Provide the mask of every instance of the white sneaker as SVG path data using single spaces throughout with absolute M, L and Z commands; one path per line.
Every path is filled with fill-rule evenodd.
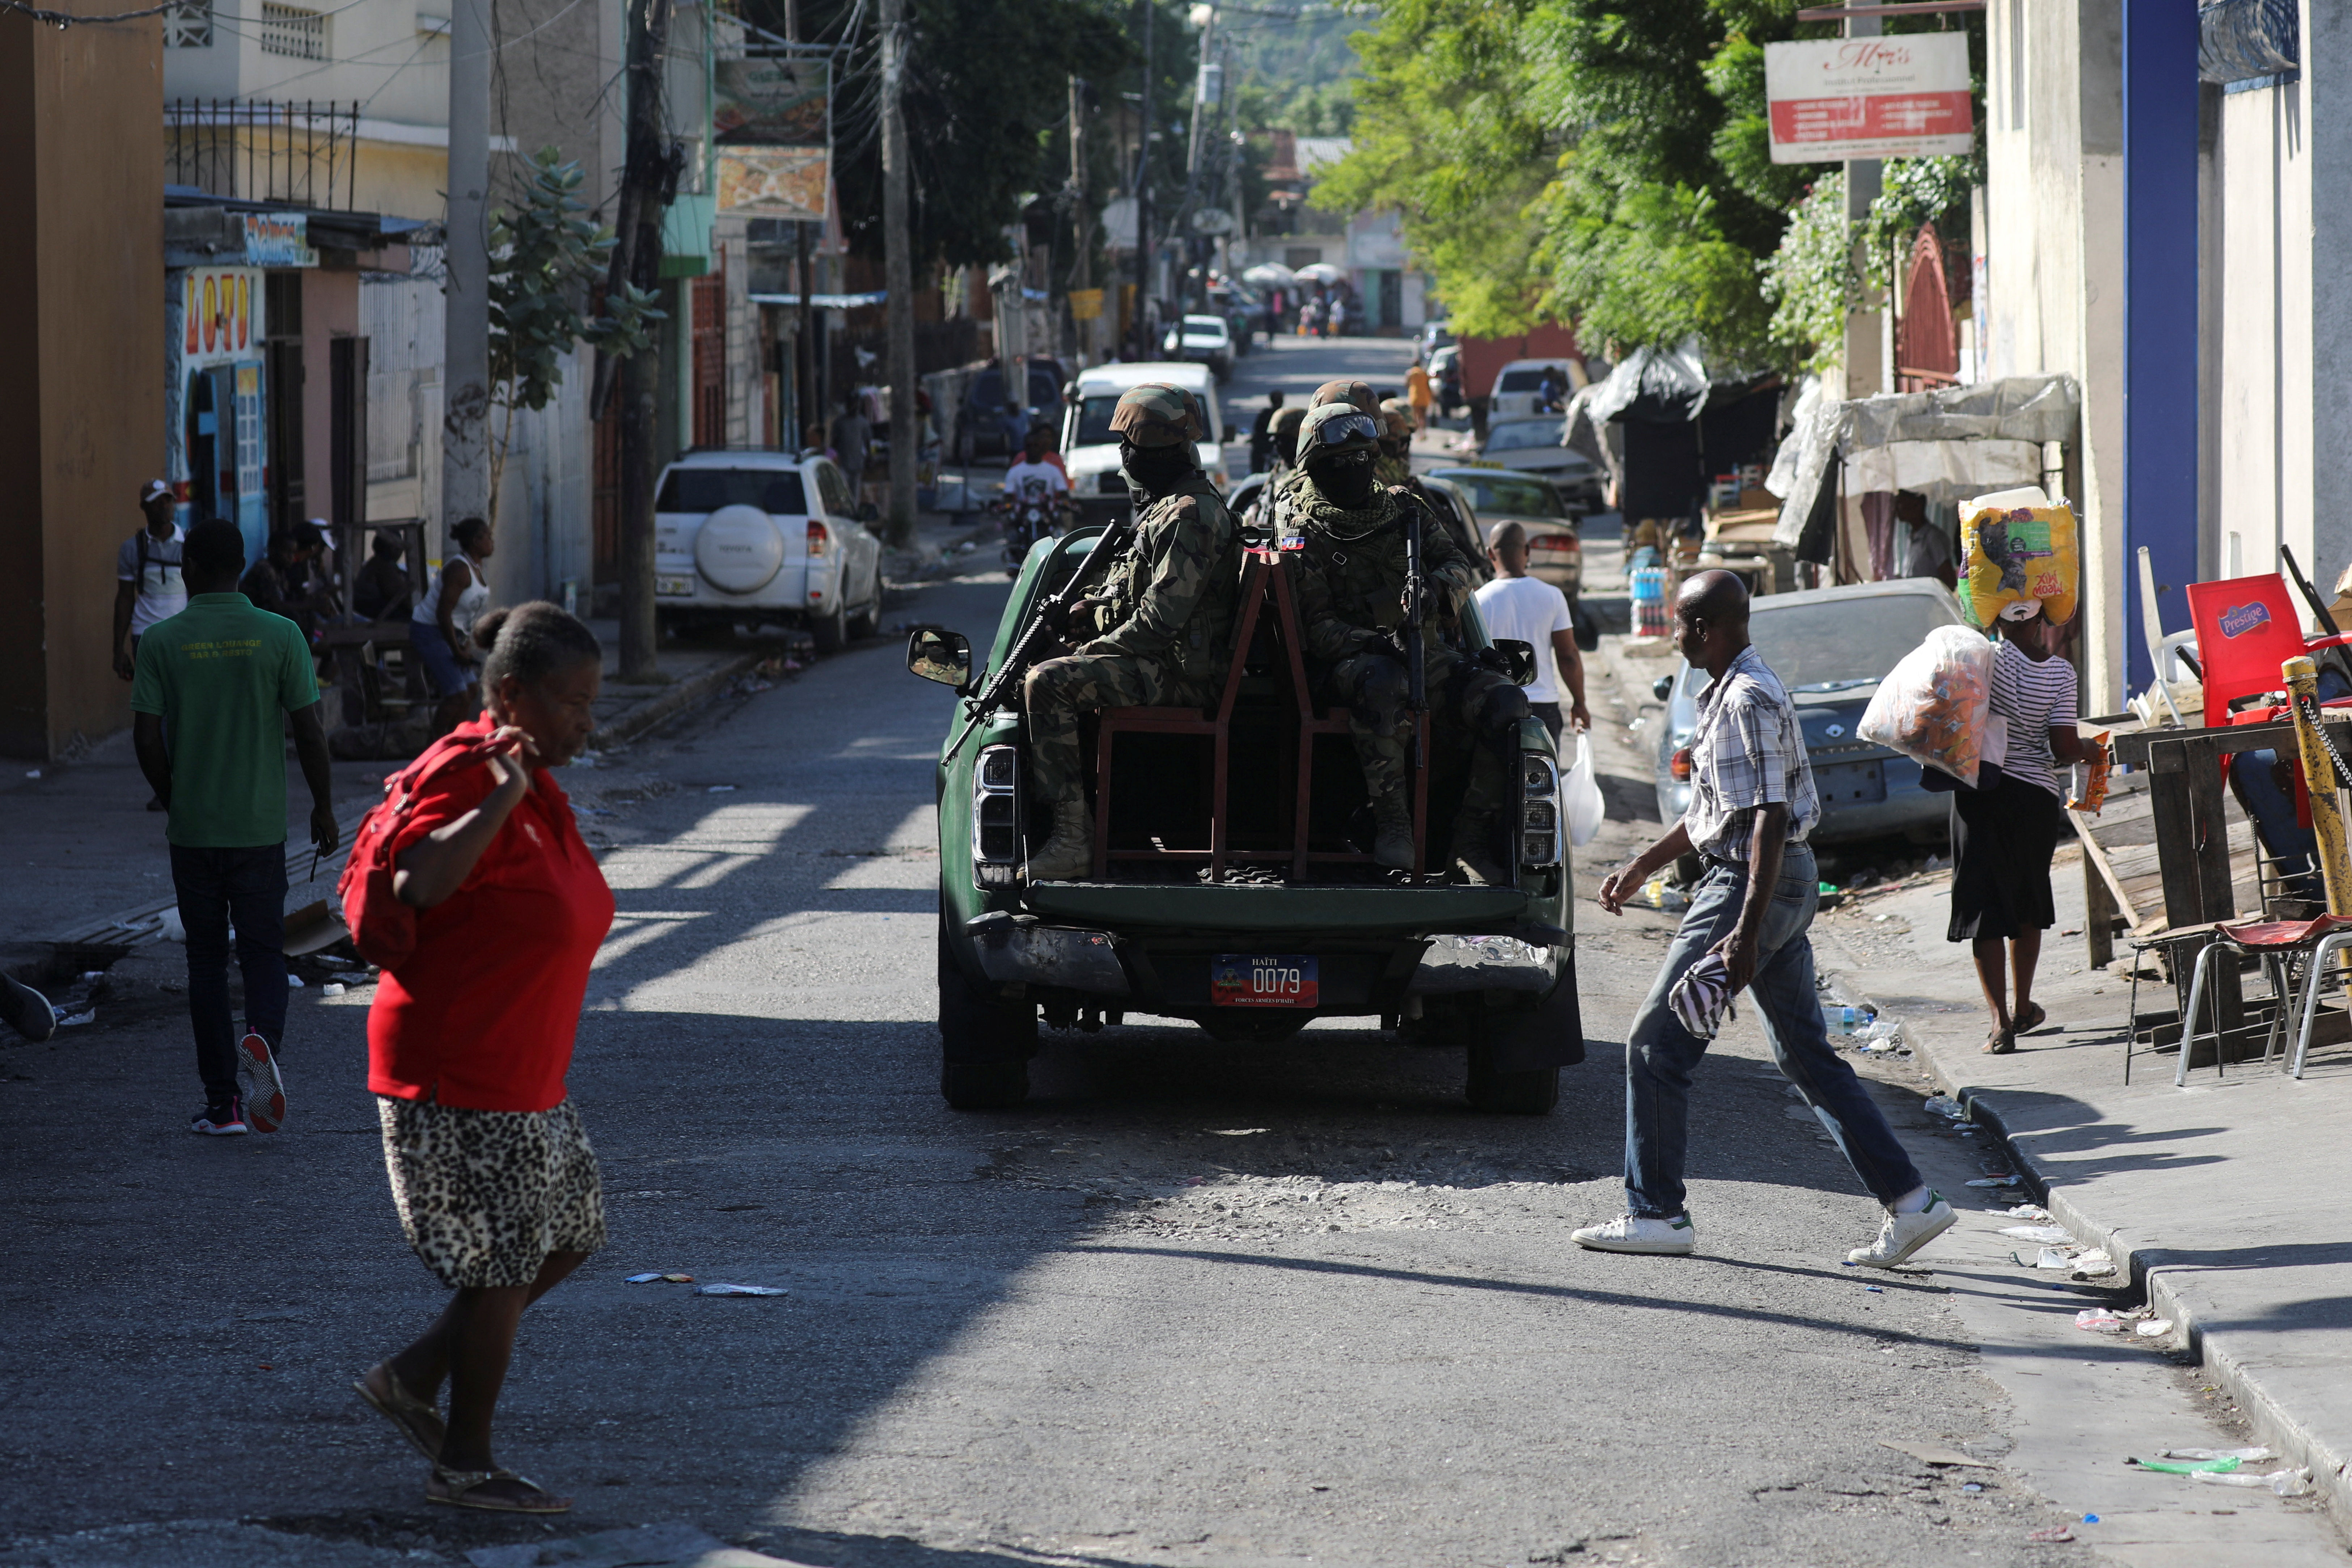
M 1695 1250 L 1695 1230 L 1687 1215 L 1668 1219 L 1628 1215 L 1602 1223 L 1576 1229 L 1570 1234 L 1574 1243 L 1590 1249 L 1625 1253 L 1687 1256 Z
M 1850 1263 L 1893 1268 L 1910 1258 L 1919 1248 L 1954 1225 L 1957 1215 L 1940 1194 L 1931 1191 L 1927 1207 L 1915 1214 L 1885 1214 L 1878 1237 L 1871 1246 L 1850 1250 L 1846 1257 Z

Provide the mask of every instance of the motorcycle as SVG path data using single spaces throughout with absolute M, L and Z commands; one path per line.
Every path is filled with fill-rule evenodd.
M 1003 534 L 1003 559 L 1008 577 L 1017 578 L 1029 550 L 1041 540 L 1058 537 L 1066 532 L 1073 520 L 1067 496 L 1051 489 L 1045 480 L 1033 478 L 1023 480 L 1020 494 L 1001 496 L 990 504 L 990 510 L 998 517 Z

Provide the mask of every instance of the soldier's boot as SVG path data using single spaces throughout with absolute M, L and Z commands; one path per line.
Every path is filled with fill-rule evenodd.
M 1053 825 L 1049 837 L 1022 868 L 1021 877 L 1027 882 L 1078 879 L 1092 871 L 1093 823 L 1083 797 L 1055 804 L 1053 810 Z
M 1509 870 L 1494 859 L 1492 847 L 1498 814 L 1489 811 L 1463 814 L 1457 820 L 1454 836 L 1455 868 L 1464 881 L 1471 885 L 1506 887 L 1514 885 L 1515 879 Z
M 1406 791 L 1399 790 L 1372 797 L 1375 828 L 1372 854 L 1376 865 L 1393 869 L 1411 869 L 1415 857 L 1411 814 Z

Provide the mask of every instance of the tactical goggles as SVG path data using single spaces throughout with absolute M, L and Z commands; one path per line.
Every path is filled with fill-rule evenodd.
M 1383 434 L 1381 425 L 1370 416 L 1358 412 L 1325 420 L 1317 426 L 1312 434 L 1316 445 L 1335 447 L 1360 441 L 1375 443 Z

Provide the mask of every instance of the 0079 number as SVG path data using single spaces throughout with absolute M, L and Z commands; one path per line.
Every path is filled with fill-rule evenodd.
M 1305 955 L 1222 954 L 1215 959 L 1212 974 L 1212 1002 L 1217 1006 L 1312 1008 L 1318 1004 L 1318 959 Z

